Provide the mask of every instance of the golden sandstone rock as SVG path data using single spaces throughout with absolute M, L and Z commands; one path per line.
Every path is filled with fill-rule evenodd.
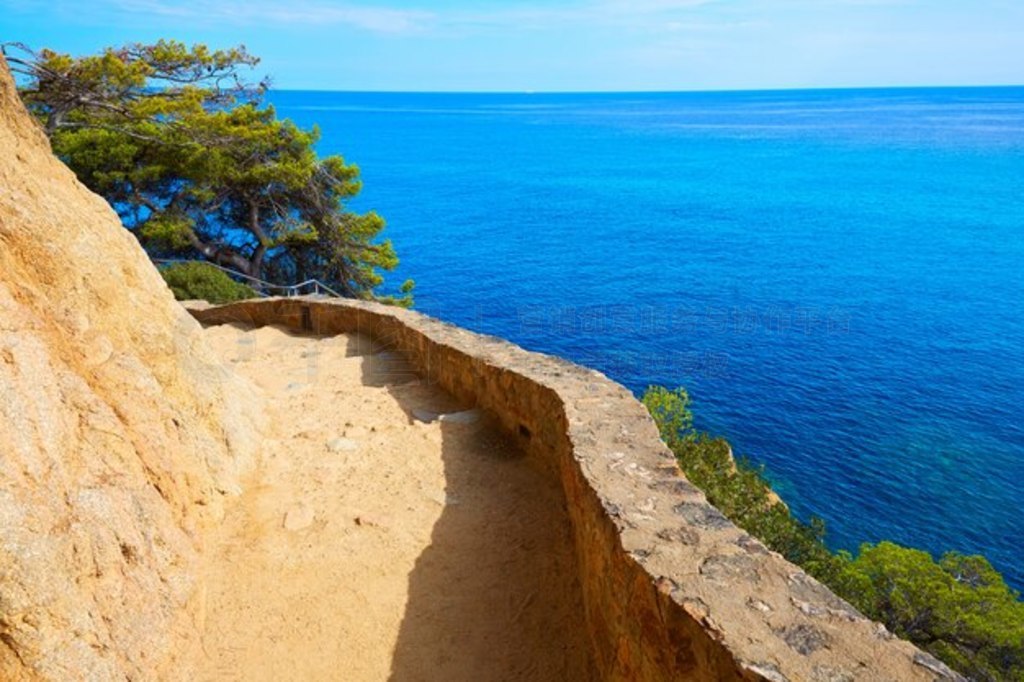
M 220 366 L 205 346 L 200 327 L 175 301 L 139 245 L 104 200 L 88 191 L 51 153 L 47 139 L 21 105 L 5 63 L 0 58 L 0 680 L 154 679 L 172 651 L 187 652 L 200 613 L 193 571 L 205 528 L 221 511 L 223 493 L 237 490 L 239 473 L 248 467 L 257 439 L 252 391 Z

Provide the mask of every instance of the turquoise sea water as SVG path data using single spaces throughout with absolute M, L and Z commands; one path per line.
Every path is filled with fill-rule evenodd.
M 766 465 L 777 488 L 799 516 L 819 515 L 828 522 L 831 545 L 853 549 L 861 542 L 888 539 L 937 552 L 949 549 L 986 554 L 1018 589 L 1024 583 L 1024 88 L 690 94 L 492 95 L 274 92 L 279 113 L 303 125 L 321 124 L 321 153 L 341 153 L 362 167 L 365 190 L 354 206 L 383 214 L 403 262 L 393 280 L 416 279 L 418 308 L 452 322 L 596 367 L 638 392 L 651 383 L 686 386 L 694 398 L 700 426 L 730 439 L 736 451 Z

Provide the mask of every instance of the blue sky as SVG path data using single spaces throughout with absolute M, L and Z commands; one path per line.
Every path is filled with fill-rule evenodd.
M 551 0 L 544 2 L 392 0 L 388 2 L 311 0 L 227 0 L 212 2 L 169 0 L 0 0 L 0 42 L 13 41 L 75 53 L 92 52 L 106 45 L 169 37 L 221 47 L 242 43 L 264 59 L 259 72 L 270 74 L 276 87 L 296 89 L 514 91 L 690 90 L 929 85 L 1024 84 L 1024 0 Z

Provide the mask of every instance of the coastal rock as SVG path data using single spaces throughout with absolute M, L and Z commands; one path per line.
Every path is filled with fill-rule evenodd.
M 349 438 L 334 438 L 327 441 L 326 446 L 329 451 L 333 453 L 350 452 L 357 450 L 359 447 L 359 443 Z
M 288 510 L 285 515 L 283 523 L 283 527 L 287 530 L 292 531 L 297 531 L 309 527 L 313 523 L 315 516 L 314 509 L 306 504 L 300 503 Z
M 194 571 L 205 528 L 221 513 L 222 494 L 239 490 L 239 474 L 249 467 L 258 439 L 254 390 L 226 371 L 204 344 L 199 326 L 176 302 L 141 248 L 104 200 L 88 191 L 52 154 L 45 135 L 21 105 L 6 63 L 0 63 L 0 312 L 0 680 L 155 679 L 168 669 L 171 653 L 184 654 L 192 644 L 201 609 Z
M 357 426 L 346 426 L 343 433 L 346 438 L 357 440 L 365 438 L 369 435 L 369 431 L 365 427 Z

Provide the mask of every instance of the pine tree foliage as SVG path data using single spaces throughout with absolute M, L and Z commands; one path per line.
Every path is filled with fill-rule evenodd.
M 346 205 L 360 190 L 359 168 L 336 155 L 320 158 L 314 150 L 320 131 L 301 129 L 262 103 L 268 82 L 249 83 L 243 75 L 259 63 L 243 46 L 222 51 L 163 39 L 152 45 L 134 44 L 79 58 L 46 49 L 37 53 L 19 45 L 4 45 L 5 57 L 22 82 L 21 97 L 48 132 L 54 151 L 89 188 L 105 197 L 152 255 L 200 257 L 257 278 L 287 283 L 316 278 L 350 297 L 372 298 L 383 281 L 382 273 L 394 269 L 398 261 L 391 242 L 379 238 L 385 222 L 376 212 L 356 213 Z M 391 302 L 410 304 L 411 282 Z

